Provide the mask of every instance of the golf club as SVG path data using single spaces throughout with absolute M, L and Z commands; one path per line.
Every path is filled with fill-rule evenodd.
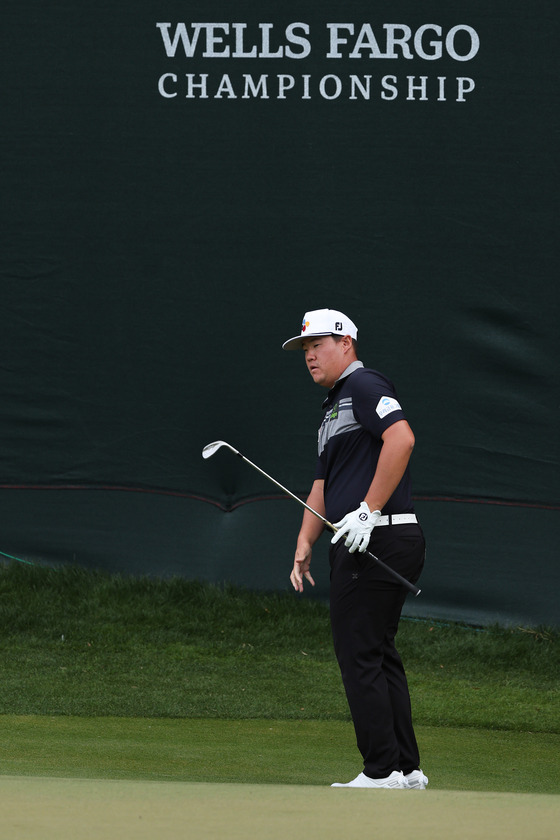
M 251 466 L 320 520 L 335 534 L 338 529 L 322 515 L 311 507 L 299 497 L 285 487 L 250 460 L 238 450 L 223 440 L 219 440 L 210 443 L 203 448 L 202 452 L 202 456 L 205 460 L 211 457 L 220 449 L 226 447 Z M 421 590 L 382 561 L 367 549 L 365 553 L 381 566 L 388 573 L 416 596 L 420 594 Z

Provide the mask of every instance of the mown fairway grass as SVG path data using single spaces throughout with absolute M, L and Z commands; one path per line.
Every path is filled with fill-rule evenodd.
M 109 718 L 30 716 L 0 716 L 0 741 L 3 753 L 2 773 L 7 775 L 158 780 L 219 783 L 324 785 L 353 778 L 360 768 L 351 723 L 339 721 L 285 720 L 252 720 Z M 430 789 L 513 792 L 556 793 L 560 792 L 560 769 L 558 762 L 560 739 L 559 735 L 418 726 L 417 733 L 423 757 L 422 763 L 430 778 Z
M 13 564 L 0 568 L 0 710 L 6 759 L 3 772 L 54 772 L 82 763 L 82 772 L 100 772 L 103 763 L 92 746 L 92 731 L 97 733 L 99 752 L 119 775 L 144 765 L 145 778 L 195 778 L 245 780 L 252 767 L 262 767 L 262 781 L 289 781 L 297 773 L 320 785 L 336 768 L 355 774 L 357 758 L 346 702 L 332 648 L 326 604 L 289 594 L 264 594 L 182 580 L 167 581 L 113 577 L 80 569 L 50 569 Z M 462 779 L 465 788 L 485 784 L 481 764 L 498 780 L 492 789 L 533 790 L 521 765 L 534 767 L 537 780 L 546 771 L 550 791 L 560 788 L 560 779 L 552 771 L 560 740 L 559 631 L 529 628 L 471 628 L 427 620 L 402 620 L 398 643 L 409 675 L 415 720 L 424 742 L 423 754 L 431 754 L 447 780 Z M 286 753 L 272 765 L 262 743 L 264 728 L 276 733 Z M 158 728 L 162 749 L 138 754 L 135 737 L 149 738 L 150 727 Z M 58 748 L 75 737 L 76 757 L 57 763 Z M 231 744 L 229 755 L 212 758 L 211 739 Z M 117 770 L 122 752 L 137 758 Z M 83 724 L 63 721 L 66 716 L 82 718 Z M 114 743 L 114 732 L 122 732 L 122 745 Z M 271 736 L 269 749 L 281 749 Z M 327 722 L 319 739 L 318 722 Z M 248 737 L 256 726 L 257 740 Z

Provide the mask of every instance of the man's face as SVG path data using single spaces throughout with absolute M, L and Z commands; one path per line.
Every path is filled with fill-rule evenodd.
M 337 342 L 331 334 L 327 336 L 311 337 L 302 341 L 302 347 L 308 369 L 315 383 L 328 388 L 332 387 L 336 381 L 353 359 L 352 342 L 348 335 Z

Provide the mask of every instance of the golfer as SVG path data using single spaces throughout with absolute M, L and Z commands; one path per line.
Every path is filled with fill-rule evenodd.
M 306 503 L 336 526 L 329 553 L 331 575 L 330 610 L 334 646 L 355 729 L 358 748 L 363 758 L 363 771 L 349 783 L 335 783 L 333 787 L 424 789 L 429 781 L 419 768 L 419 753 L 412 722 L 410 699 L 404 668 L 395 646 L 395 637 L 407 590 L 365 553 L 367 549 L 413 583 L 419 578 L 424 563 L 425 542 L 413 508 L 408 464 L 415 440 L 392 383 L 381 373 L 364 367 L 357 357 L 357 327 L 347 316 L 336 310 L 322 309 L 305 312 L 300 334 L 282 344 L 285 350 L 302 349 L 312 380 L 328 390 L 318 441 L 318 456 L 315 478 Z M 312 549 L 325 525 L 306 509 L 298 537 L 291 580 L 295 590 L 302 593 L 304 579 L 314 586 L 310 568 Z

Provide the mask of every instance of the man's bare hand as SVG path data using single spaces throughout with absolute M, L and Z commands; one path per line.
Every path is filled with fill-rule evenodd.
M 311 553 L 312 553 L 311 546 L 297 547 L 295 556 L 293 569 L 290 576 L 291 582 L 296 592 L 303 592 L 303 585 L 304 577 L 312 586 L 316 585 L 310 573 Z

